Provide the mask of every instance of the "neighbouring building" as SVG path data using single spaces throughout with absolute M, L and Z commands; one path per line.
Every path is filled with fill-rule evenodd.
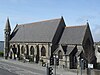
M 0 41 L 0 51 L 3 52 L 4 48 L 4 41 Z
M 95 54 L 97 58 L 97 63 L 100 63 L 100 42 L 95 42 Z
M 5 50 L 5 54 L 4 54 L 6 58 L 11 57 L 9 58 L 14 59 L 18 58 L 19 60 L 28 59 L 31 61 L 36 63 L 45 62 L 45 63 L 49 61 L 52 56 L 52 59 L 54 55 L 59 57 L 59 66 L 61 66 L 66 67 L 71 69 L 76 68 L 77 68 L 77 64 L 80 64 L 81 59 L 84 64 L 84 67 L 87 67 L 87 64 L 90 63 L 95 65 L 96 61 L 95 53 L 94 44 L 91 32 L 88 23 L 86 25 L 76 26 L 66 26 L 65 22 L 64 21 L 63 17 L 60 18 L 43 21 L 36 22 L 32 23 L 24 24 L 19 25 L 17 24 L 11 34 L 11 31 L 9 19 L 7 19 L 5 30 Z

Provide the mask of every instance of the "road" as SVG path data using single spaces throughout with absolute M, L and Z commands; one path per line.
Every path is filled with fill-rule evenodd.
M 46 67 L 42 67 L 40 64 L 25 62 L 27 63 L 20 62 L 22 61 L 14 60 L 6 60 L 2 58 L 0 58 L 0 75 L 46 75 Z M 77 73 L 76 71 L 72 70 L 65 70 L 61 68 L 58 68 L 57 71 L 57 75 L 77 75 Z M 95 72 L 93 73 L 92 71 L 91 75 L 100 75 L 100 71 L 96 70 L 96 74 Z M 82 72 L 82 75 L 86 75 L 85 72 Z M 80 73 L 78 74 L 79 75 L 80 75 Z
M 42 67 L 41 65 L 34 63 L 27 63 L 29 62 L 25 63 L 15 60 L 7 60 L 0 58 L 0 68 L 7 70 L 10 72 L 20 75 L 46 75 L 46 67 Z M 62 70 L 58 70 L 60 71 L 57 71 L 57 75 L 66 75 L 66 72 Z M 75 75 L 73 74 L 77 75 L 75 73 L 71 72 L 67 72 L 67 75 Z M 6 75 L 5 73 L 4 75 Z
M 6 62 L 2 61 L 0 61 L 0 67 L 3 69 L 7 70 L 12 73 L 14 73 L 20 75 L 45 75 L 46 74 L 45 71 L 40 70 L 28 67 L 24 66 L 20 64 L 20 65 Z M 6 75 L 5 73 L 4 75 Z
M 100 70 L 95 70 L 95 75 L 100 75 Z
M 42 67 L 41 65 L 33 63 L 27 63 L 29 62 L 26 63 L 20 62 L 16 60 L 7 60 L 0 58 L 0 67 L 3 69 L 5 69 L 9 71 L 10 72 L 20 75 L 46 75 L 46 67 Z M 68 71 L 65 71 L 61 69 L 57 69 L 57 75 L 67 75 L 65 74 L 70 75 L 77 75 L 77 73 Z
M 17 75 L 17 74 L 10 72 L 7 70 L 0 68 L 0 75 Z

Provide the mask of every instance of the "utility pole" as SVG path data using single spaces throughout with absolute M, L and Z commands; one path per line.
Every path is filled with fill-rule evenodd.
M 79 58 L 81 58 L 77 56 L 77 75 L 78 75 L 79 71 Z
M 81 75 L 82 75 L 82 71 L 83 65 L 83 59 L 80 60 L 81 71 Z
M 56 75 L 56 54 L 54 57 L 54 75 Z
M 46 65 L 46 69 L 47 75 L 49 75 L 48 66 L 48 62 Z

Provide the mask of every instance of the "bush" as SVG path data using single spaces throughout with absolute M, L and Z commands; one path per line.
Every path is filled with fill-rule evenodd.
M 4 54 L 1 50 L 0 53 L 0 57 L 3 57 Z

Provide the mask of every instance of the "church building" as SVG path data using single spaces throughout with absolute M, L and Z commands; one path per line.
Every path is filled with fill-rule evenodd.
M 11 29 L 9 19 L 7 19 L 6 26 L 4 30 L 5 32 L 5 36 L 4 51 L 4 55 L 5 59 L 11 58 L 9 59 L 15 59 L 22 60 L 27 59 L 31 62 L 37 63 L 39 64 L 42 62 L 51 64 L 51 58 L 53 58 L 57 56 L 59 62 L 58 66 L 63 67 L 65 67 L 71 69 L 77 68 L 77 64 L 79 63 L 79 65 L 81 60 L 86 68 L 88 63 L 94 64 L 95 67 L 96 60 L 94 46 L 93 46 L 94 44 L 90 28 L 89 27 L 89 23 L 85 24 L 87 25 L 73 26 L 67 26 L 64 21 L 63 17 L 60 17 L 62 18 L 48 20 L 31 23 L 21 24 L 19 25 L 17 24 L 12 32 L 11 33 Z

